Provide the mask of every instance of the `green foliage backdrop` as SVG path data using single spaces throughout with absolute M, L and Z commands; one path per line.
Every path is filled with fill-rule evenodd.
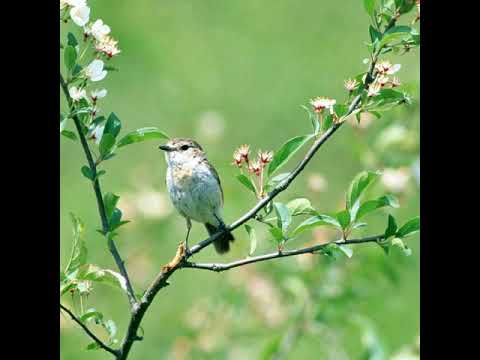
M 343 79 L 364 70 L 362 59 L 368 55 L 364 42 L 369 41 L 368 20 L 360 0 L 332 1 L 239 1 L 89 0 L 96 15 L 110 25 L 122 51 L 114 63 L 122 72 L 111 72 L 101 86 L 108 88 L 108 96 L 99 104 L 103 115 L 114 110 L 124 122 L 125 132 L 147 126 L 156 126 L 172 136 L 192 137 L 201 143 L 221 177 L 225 195 L 225 219 L 230 222 L 252 206 L 253 197 L 237 182 L 231 156 L 238 144 L 247 143 L 258 149 L 276 149 L 288 139 L 310 129 L 310 122 L 301 106 L 314 96 L 327 94 L 334 98 L 344 98 Z M 396 251 L 387 255 L 375 244 L 355 248 L 356 256 L 351 259 L 343 258 L 333 262 L 320 256 L 282 259 L 218 274 L 198 271 L 178 271 L 171 280 L 174 284 L 159 294 L 142 324 L 146 339 L 132 350 L 131 359 L 230 359 L 267 358 L 278 337 L 290 333 L 298 336 L 284 359 L 389 359 L 404 347 L 414 345 L 419 333 L 419 235 L 407 239 L 414 253 L 409 258 Z M 402 168 L 408 176 L 407 186 L 398 193 L 401 207 L 392 211 L 402 223 L 419 213 L 419 186 L 411 167 L 418 157 L 419 105 L 419 49 L 406 56 L 389 56 L 391 62 L 403 64 L 400 76 L 414 100 L 412 105 L 395 109 L 378 120 L 374 118 L 366 129 L 348 125 L 320 151 L 297 181 L 278 199 L 285 201 L 306 195 L 320 212 L 343 207 L 345 190 L 355 174 L 364 169 Z M 171 209 L 164 181 L 166 167 L 157 142 L 151 141 L 128 147 L 104 166 L 109 175 L 103 179 L 105 186 L 121 196 L 120 208 L 131 223 L 122 227 L 117 245 L 121 250 L 136 288 L 144 289 L 162 265 L 170 260 L 185 232 L 184 220 Z M 100 226 L 95 201 L 87 179 L 78 174 L 83 160 L 82 148 L 61 137 L 61 260 L 68 259 L 72 239 L 69 212 L 74 212 L 86 222 L 86 236 L 91 262 L 116 269 L 103 237 L 94 230 Z M 61 317 L 61 359 L 109 359 L 112 355 L 99 351 L 84 350 L 89 341 L 68 318 Z M 117 290 L 98 286 L 89 300 L 108 317 L 115 319 L 121 335 L 126 327 L 127 298 Z M 225 261 L 247 255 L 250 245 L 247 232 L 239 228 L 233 251 L 226 256 Z M 299 242 L 328 239 L 331 233 L 306 231 Z M 369 224 L 380 233 L 385 229 L 384 216 L 372 215 Z M 204 239 L 207 235 L 203 227 L 195 223 L 190 243 Z M 271 247 L 266 233 L 257 231 L 259 249 Z M 207 249 L 195 259 L 209 261 L 219 258 L 212 249 Z M 374 196 L 385 193 L 385 184 L 381 181 L 369 190 Z

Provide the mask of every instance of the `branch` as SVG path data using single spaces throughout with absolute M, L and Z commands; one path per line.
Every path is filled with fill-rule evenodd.
M 109 223 L 106 215 L 104 203 L 99 181 L 97 177 L 97 170 L 95 161 L 94 161 L 86 139 L 82 129 L 80 120 L 77 115 L 73 115 L 73 120 L 76 128 L 87 160 L 94 179 L 93 184 L 94 191 L 101 220 L 103 233 L 106 234 L 109 232 Z M 126 269 L 123 261 L 112 238 L 108 238 L 108 246 L 111 253 L 121 274 L 126 279 L 127 295 L 132 308 L 137 307 L 137 300 Z M 73 102 L 69 94 L 68 87 L 61 73 L 60 74 L 60 84 L 63 92 L 67 100 L 70 112 L 74 112 L 74 107 Z
M 67 313 L 68 313 L 72 320 L 82 327 L 82 328 L 101 348 L 117 357 L 119 354 L 119 350 L 116 350 L 111 348 L 104 343 L 90 331 L 86 325 L 82 323 L 80 319 L 79 319 L 67 308 L 60 303 L 60 308 Z
M 146 290 L 136 309 L 132 312 L 132 316 L 123 342 L 118 360 L 126 360 L 134 341 L 141 339 L 136 334 L 145 313 L 153 301 L 157 293 L 163 288 L 169 285 L 168 280 L 171 275 L 177 270 L 183 267 L 194 267 L 187 260 L 192 256 L 211 244 L 225 232 L 234 230 L 254 217 L 263 208 L 280 193 L 288 188 L 293 181 L 303 170 L 319 149 L 343 124 L 345 119 L 354 112 L 358 108 L 361 101 L 361 95 L 357 95 L 352 101 L 346 114 L 315 141 L 303 159 L 291 173 L 288 177 L 275 187 L 266 197 L 262 199 L 250 210 L 237 220 L 228 226 L 222 231 L 220 231 L 191 247 L 188 253 L 183 254 L 183 258 L 167 268 L 163 268 Z M 307 249 L 293 250 L 288 252 L 267 254 L 259 257 L 242 260 L 227 264 L 196 264 L 196 268 L 201 268 L 209 270 L 208 266 L 216 266 L 232 268 L 254 262 L 266 260 L 273 258 L 297 255 L 314 251 L 314 250 L 306 248 Z M 363 87 L 363 89 L 367 89 L 374 79 L 374 75 L 375 65 L 382 48 L 379 48 L 373 55 Z M 378 236 L 373 239 L 368 238 L 353 240 L 348 240 L 339 244 L 355 244 L 365 242 L 372 242 L 378 240 Z M 396 19 L 394 17 L 385 28 L 384 33 L 395 25 Z M 178 259 L 178 251 L 175 259 Z M 222 271 L 227 269 L 222 269 L 217 271 Z M 258 259 L 253 262 L 252 259 Z
M 309 253 L 313 254 L 321 250 L 332 243 L 339 245 L 358 244 L 372 242 L 377 242 L 383 239 L 384 234 L 373 236 L 359 239 L 345 240 L 341 240 L 299 249 L 271 253 L 243 259 L 228 263 L 199 263 L 185 262 L 182 267 L 207 270 L 218 272 L 222 272 L 234 268 L 257 262 L 261 262 L 273 259 L 286 257 L 299 255 Z

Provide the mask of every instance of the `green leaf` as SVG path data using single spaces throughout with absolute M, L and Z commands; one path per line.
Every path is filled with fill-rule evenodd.
M 116 115 L 116 114 L 112 112 L 109 116 L 105 125 L 103 134 L 111 134 L 113 137 L 115 139 L 119 133 L 121 128 L 121 123 L 119 119 Z
M 351 183 L 347 193 L 346 204 L 347 202 L 347 208 L 351 210 L 359 199 L 363 192 L 380 174 L 379 172 L 363 171 L 357 175 Z
M 420 230 L 420 219 L 419 217 L 415 217 L 407 222 L 397 231 L 396 236 L 400 238 L 403 238 L 412 235 Z
M 255 194 L 256 194 L 256 190 L 254 185 L 251 179 L 245 175 L 244 174 L 240 174 L 236 176 L 236 179 L 241 183 Z
M 81 280 L 87 280 L 95 282 L 101 283 L 121 289 L 126 292 L 126 281 L 124 277 L 120 274 L 112 270 L 107 269 L 103 269 L 95 265 L 91 264 L 85 264 L 80 267 L 78 273 L 77 278 Z
M 109 223 L 110 231 L 112 231 L 127 223 L 131 222 L 129 221 L 121 221 L 122 215 L 121 209 L 115 208 L 112 213 L 112 215 L 109 219 Z
M 109 192 L 104 195 L 104 196 L 103 200 L 105 209 L 105 212 L 108 220 L 111 218 L 120 197 L 110 192 Z
M 142 128 L 129 133 L 119 140 L 118 147 L 120 147 L 135 143 L 142 142 L 147 140 L 163 138 L 165 139 L 169 139 L 168 135 L 154 127 L 148 127 Z
M 286 234 L 289 226 L 292 220 L 292 219 L 291 215 L 287 206 L 282 203 L 276 202 L 274 202 L 273 205 L 276 213 L 277 219 L 277 226 L 282 229 L 283 233 Z
M 75 141 L 77 140 L 77 136 L 74 132 L 67 130 L 62 130 L 60 134 L 65 137 L 71 140 Z
M 311 111 L 311 109 L 303 105 L 301 107 L 306 111 L 309 117 L 309 119 L 312 125 L 313 130 L 313 134 L 318 134 L 320 129 L 320 124 L 318 118 L 318 117 L 315 113 Z
M 290 212 L 291 216 L 306 215 L 312 215 L 316 213 L 316 212 L 312 205 L 311 204 L 310 200 L 309 200 L 305 198 L 298 198 L 293 200 L 286 204 L 286 206 Z
M 382 36 L 382 34 L 376 29 L 371 25 L 370 24 L 369 29 L 370 36 L 372 43 L 375 43 L 375 41 L 380 40 Z
M 349 247 L 346 245 L 342 245 L 334 243 L 329 243 L 331 244 L 328 244 L 320 250 L 323 254 L 336 259 L 340 256 L 346 256 L 349 258 L 351 258 L 353 254 L 353 250 Z
M 331 114 L 329 114 L 323 118 L 323 121 L 321 125 L 321 131 L 324 132 L 326 131 L 332 126 L 333 122 L 333 115 Z
M 247 224 L 246 223 L 245 227 L 250 239 L 250 247 L 249 256 L 252 256 L 254 253 L 256 249 L 257 245 L 257 239 L 255 231 L 252 227 Z
M 333 106 L 335 114 L 340 118 L 344 116 L 348 111 L 349 106 L 342 104 L 336 104 Z
M 294 237 L 307 230 L 318 226 L 329 225 L 333 226 L 339 229 L 342 229 L 342 227 L 338 220 L 328 215 L 318 215 L 310 218 L 301 223 L 293 232 L 292 236 Z
M 73 272 L 81 266 L 85 264 L 87 259 L 87 250 L 85 242 L 83 241 L 83 237 L 85 226 L 81 219 L 71 212 L 70 215 L 73 227 L 73 235 L 72 250 L 71 255 L 69 261 L 65 270 L 65 274 L 69 274 Z
M 81 72 L 83 68 L 79 64 L 75 64 L 75 65 L 72 71 L 72 76 L 76 76 Z
M 78 42 L 75 36 L 70 31 L 67 35 L 67 45 L 68 45 L 74 48 L 78 45 Z
M 377 1 L 375 0 L 363 0 L 363 2 L 364 8 L 368 15 L 372 17 L 374 14 L 375 9 L 377 4 L 376 5 Z
M 289 172 L 287 173 L 282 173 L 276 176 L 275 176 L 269 180 L 266 187 L 265 186 L 265 191 L 269 191 L 283 181 L 290 176 L 291 173 Z
M 347 229 L 350 224 L 350 220 L 351 220 L 350 216 L 350 212 L 348 210 L 344 210 L 339 212 L 336 214 L 336 217 L 343 230 Z
M 378 46 L 379 48 L 383 47 L 389 43 L 394 41 L 398 41 L 402 40 L 406 41 L 412 38 L 412 34 L 416 34 L 416 30 L 415 29 L 408 26 L 402 26 L 404 25 L 401 26 L 395 26 L 393 27 L 385 33 L 383 37 L 380 41 Z
M 268 168 L 268 176 L 270 177 L 273 173 L 284 165 L 305 143 L 314 136 L 310 134 L 308 135 L 300 136 L 293 138 L 289 140 L 284 144 L 282 146 L 275 154 Z
M 400 0 L 402 1 L 397 0 L 397 2 L 401 2 L 401 4 L 399 7 L 398 5 L 400 14 L 404 14 L 410 11 L 415 5 L 415 0 Z
M 96 177 L 97 179 L 101 177 L 102 175 L 106 174 L 106 171 L 105 170 L 101 170 L 97 172 L 97 176 Z
M 103 314 L 100 312 L 99 312 L 92 308 L 93 309 L 88 309 L 79 319 L 83 322 L 85 322 L 90 319 L 94 319 L 96 323 L 100 323 L 103 319 Z
M 391 215 L 389 214 L 388 218 L 388 222 L 387 227 L 384 234 L 385 238 L 386 239 L 387 239 L 395 234 L 397 230 L 397 226 L 395 218 Z
M 104 132 L 101 139 L 99 147 L 100 153 L 103 159 L 105 160 L 106 156 L 110 154 L 115 144 L 115 138 L 112 134 Z
M 377 209 L 389 206 L 393 208 L 398 208 L 399 206 L 398 200 L 394 196 L 389 194 L 381 197 L 377 199 L 368 201 L 360 205 L 356 214 L 352 214 L 352 217 L 355 221 L 359 219 L 371 212 Z
M 68 72 L 70 72 L 73 68 L 76 62 L 77 56 L 77 54 L 75 48 L 72 46 L 67 46 L 64 51 L 64 62 Z
M 92 171 L 91 171 L 90 167 L 86 166 L 82 166 L 81 171 L 84 176 L 88 179 L 92 181 L 96 180 L 95 179 L 95 178 Z
M 338 247 L 341 252 L 349 258 L 351 258 L 353 255 L 353 250 L 350 246 L 342 244 L 337 244 Z
M 104 324 L 104 326 L 107 331 L 109 335 L 109 338 L 112 339 L 114 338 L 117 332 L 117 328 L 116 325 L 113 320 L 107 320 Z
M 403 251 L 406 256 L 410 256 L 412 253 L 411 249 L 406 246 L 403 241 L 399 238 L 394 238 L 391 242 L 391 246 L 395 246 L 399 247 Z
M 96 342 L 91 342 L 93 343 L 88 344 L 86 348 L 86 350 L 97 350 L 101 349 L 100 345 Z
M 278 243 L 282 242 L 284 239 L 284 235 L 282 229 L 274 226 L 268 228 L 269 231 L 277 242 Z

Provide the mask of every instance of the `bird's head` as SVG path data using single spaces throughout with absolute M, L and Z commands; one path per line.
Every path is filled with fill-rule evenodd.
M 191 139 L 181 138 L 175 138 L 170 140 L 165 144 L 159 146 L 159 149 L 164 150 L 166 159 L 168 165 L 180 165 L 186 162 L 192 161 L 194 159 L 200 156 L 204 156 L 203 150 L 201 146 L 195 141 Z

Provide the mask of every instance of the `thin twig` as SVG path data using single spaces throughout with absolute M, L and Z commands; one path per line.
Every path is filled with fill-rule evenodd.
M 99 181 L 97 175 L 97 170 L 96 165 L 81 126 L 80 120 L 77 115 L 73 115 L 73 120 L 76 128 L 93 177 L 94 178 L 93 185 L 94 191 L 101 220 L 103 233 L 106 234 L 109 232 L 109 222 L 106 213 Z M 108 236 L 108 247 L 117 265 L 121 274 L 126 279 L 127 295 L 132 308 L 137 307 L 137 300 L 126 269 L 123 261 L 119 253 L 113 240 Z M 73 112 L 74 108 L 73 102 L 69 94 L 68 87 L 61 73 L 60 74 L 60 84 L 63 92 L 67 100 L 70 111 Z
M 372 242 L 377 242 L 383 239 L 385 235 L 379 235 L 358 239 L 333 241 L 329 243 L 316 245 L 309 247 L 287 251 L 277 252 L 247 258 L 228 263 L 201 263 L 185 262 L 181 267 L 208 270 L 218 272 L 225 271 L 237 267 L 253 263 L 265 261 L 273 259 L 286 257 L 299 255 L 309 253 L 313 254 L 321 250 L 332 243 L 340 245 L 356 244 Z
M 108 346 L 99 339 L 96 335 L 91 332 L 85 324 L 83 324 L 81 320 L 77 318 L 73 312 L 60 303 L 60 308 L 67 313 L 68 313 L 72 320 L 82 327 L 82 328 L 101 348 L 117 357 L 120 353 L 119 350 L 113 349 Z

